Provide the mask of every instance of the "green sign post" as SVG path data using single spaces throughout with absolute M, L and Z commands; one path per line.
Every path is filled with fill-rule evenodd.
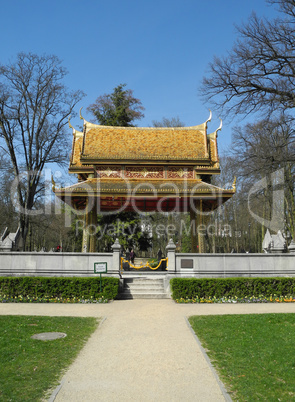
M 95 263 L 94 264 L 94 273 L 96 274 L 100 274 L 100 292 L 102 292 L 102 288 L 101 275 L 102 273 L 106 273 L 107 271 L 107 262 L 97 262 Z

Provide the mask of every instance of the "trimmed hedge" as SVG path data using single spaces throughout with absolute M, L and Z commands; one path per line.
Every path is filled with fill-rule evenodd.
M 42 298 L 43 297 L 71 298 L 98 299 L 102 297 L 109 300 L 115 299 L 117 297 L 119 288 L 119 279 L 110 277 L 101 277 L 102 287 L 102 292 L 100 292 L 100 278 L 98 277 L 81 278 L 77 277 L 0 277 L 0 294 L 8 296 L 12 298 L 20 296 L 38 297 Z
M 172 297 L 174 300 L 182 298 L 185 299 L 191 299 L 197 297 L 202 298 L 217 297 L 215 298 L 230 297 L 237 297 L 239 298 L 264 295 L 266 297 L 276 294 L 277 296 L 284 295 L 295 295 L 295 278 L 287 278 L 282 277 L 278 278 L 222 278 L 212 279 L 207 278 L 203 279 L 191 278 L 177 278 L 171 279 L 170 283 L 172 292 Z

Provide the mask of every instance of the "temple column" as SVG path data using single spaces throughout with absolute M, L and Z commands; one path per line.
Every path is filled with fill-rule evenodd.
M 190 228 L 191 246 L 191 251 L 192 253 L 196 253 L 198 252 L 198 248 L 197 229 L 197 222 L 195 209 L 191 206 L 190 209 Z
M 97 218 L 96 205 L 92 203 L 94 202 L 89 202 L 89 200 L 87 197 L 84 219 L 83 233 L 82 248 L 82 252 L 95 252 L 96 250 L 96 234 Z
M 96 234 L 97 222 L 97 218 L 96 205 L 94 205 L 94 207 L 92 209 L 89 213 L 89 219 L 88 217 L 89 224 L 88 222 L 89 234 L 90 237 L 89 242 L 89 252 L 94 253 L 92 252 L 96 252 Z
M 89 251 L 89 236 L 88 232 L 87 217 L 87 212 L 84 216 L 83 234 L 82 243 L 82 253 L 85 253 Z
M 203 204 L 202 200 L 200 200 L 199 205 L 199 212 L 200 210 L 199 217 L 198 237 L 199 251 L 199 253 L 205 253 L 206 251 L 206 244 L 205 240 L 206 230 L 206 216 L 204 215 Z
M 89 240 L 88 223 L 89 219 L 88 204 L 88 197 L 86 200 L 86 204 L 85 211 L 83 219 L 84 220 L 83 229 L 82 248 L 82 252 L 85 253 L 89 252 Z
M 192 253 L 206 253 L 206 244 L 205 240 L 206 230 L 206 224 L 207 220 L 203 213 L 203 205 L 202 200 L 198 200 L 194 202 L 194 205 L 191 205 L 190 210 L 191 244 Z

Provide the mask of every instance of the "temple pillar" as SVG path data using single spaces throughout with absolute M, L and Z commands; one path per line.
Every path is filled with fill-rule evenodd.
M 206 244 L 205 240 L 206 230 L 206 224 L 207 220 L 203 212 L 203 205 L 202 200 L 197 200 L 190 208 L 190 216 L 191 238 L 191 247 L 192 253 L 206 253 Z
M 88 215 L 87 217 L 87 212 L 86 212 L 83 219 L 84 220 L 83 229 L 82 247 L 82 252 L 85 253 L 89 251 L 89 239 L 88 228 L 87 221 Z
M 88 222 L 89 234 L 90 237 L 89 242 L 89 252 L 94 253 L 92 252 L 96 252 L 96 235 L 97 221 L 97 217 L 96 208 L 94 207 L 89 213 L 89 219 L 88 217 L 89 224 Z
M 96 205 L 92 203 L 94 202 L 89 202 L 89 199 L 87 199 L 86 204 L 86 206 L 84 218 L 83 235 L 82 246 L 82 252 L 95 252 L 96 250 L 96 234 L 97 218 Z

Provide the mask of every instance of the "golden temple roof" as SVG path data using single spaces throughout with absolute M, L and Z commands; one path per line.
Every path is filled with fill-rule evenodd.
M 190 163 L 213 165 L 217 167 L 218 162 L 216 132 L 207 135 L 207 122 L 197 126 L 187 127 L 124 127 L 102 126 L 84 121 L 84 128 L 83 133 L 74 131 L 72 154 L 70 165 L 75 168 L 96 163 L 115 161 L 120 162 L 125 161 L 158 163 L 159 161 L 169 163 L 174 161 L 178 163 L 182 161 Z
M 128 159 L 143 160 L 155 159 L 166 160 L 203 160 L 209 158 L 207 144 L 206 133 L 198 127 L 162 128 L 112 127 L 107 126 L 91 125 L 84 135 L 85 139 L 82 150 L 82 158 L 99 159 L 116 159 L 124 160 Z

